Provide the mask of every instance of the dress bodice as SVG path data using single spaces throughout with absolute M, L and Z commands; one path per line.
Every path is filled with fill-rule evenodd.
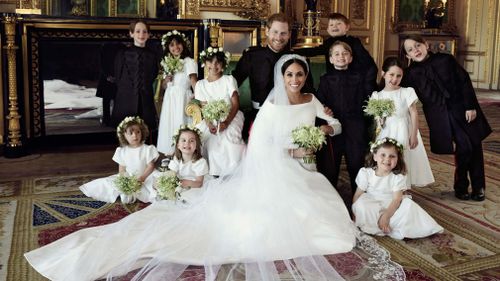
M 134 148 L 129 146 L 119 147 L 116 150 L 114 155 L 112 159 L 121 166 L 126 166 L 126 171 L 129 175 L 133 175 L 140 176 L 145 170 L 148 164 L 157 159 L 159 155 L 157 149 L 152 145 L 148 145 L 144 144 Z
M 195 98 L 201 101 L 207 102 L 219 100 L 223 99 L 230 104 L 232 104 L 230 100 L 234 91 L 238 92 L 238 88 L 235 80 L 233 76 L 229 75 L 223 75 L 222 77 L 216 80 L 211 82 L 205 79 L 198 81 L 195 87 Z
M 180 87 L 184 89 L 188 89 L 191 87 L 190 74 L 194 74 L 198 75 L 197 66 L 193 59 L 189 57 L 186 57 L 182 60 L 184 60 L 184 65 L 183 70 L 174 74 L 173 81 L 173 86 L 178 87 Z

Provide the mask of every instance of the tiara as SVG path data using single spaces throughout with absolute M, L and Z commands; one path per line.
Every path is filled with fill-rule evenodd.
M 182 124 L 175 132 L 172 138 L 174 147 L 176 146 L 177 140 L 181 132 L 182 131 L 186 131 L 188 130 L 193 132 L 197 134 L 201 140 L 202 134 L 201 130 L 194 126 L 195 125 L 187 124 Z
M 128 116 L 121 121 L 117 127 L 116 132 L 117 130 L 117 135 L 120 136 L 128 126 L 129 123 L 137 123 L 141 125 L 143 124 L 143 120 L 138 116 Z
M 189 50 L 191 47 L 191 43 L 188 37 L 183 33 L 176 30 L 172 30 L 174 31 L 170 31 L 163 35 L 161 40 L 161 44 L 164 50 L 169 47 L 166 45 L 169 38 L 170 37 L 174 35 L 180 36 L 186 44 Z
M 231 55 L 230 52 L 226 51 L 224 51 L 222 47 L 208 47 L 207 49 L 203 50 L 200 54 L 200 62 L 202 63 L 201 67 L 204 67 L 204 63 L 207 57 L 213 57 L 213 55 L 219 52 L 224 53 L 224 57 L 226 65 L 226 67 L 229 63 L 231 59 Z
M 386 143 L 390 143 L 396 146 L 397 150 L 402 153 L 404 148 L 403 149 L 403 145 L 396 140 L 392 138 L 386 137 L 383 138 L 378 140 L 374 142 L 370 143 L 370 152 L 373 153 L 374 153 L 377 148 Z

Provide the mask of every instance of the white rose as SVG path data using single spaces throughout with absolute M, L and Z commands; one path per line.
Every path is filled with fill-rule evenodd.
M 218 51 L 218 49 L 216 48 L 212 51 L 215 53 L 219 52 Z
M 207 50 L 208 53 L 212 53 L 213 52 L 213 48 L 212 47 L 208 47 Z

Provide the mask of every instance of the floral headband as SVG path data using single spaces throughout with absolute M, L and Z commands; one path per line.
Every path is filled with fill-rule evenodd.
M 213 57 L 213 55 L 219 52 L 224 53 L 224 55 L 226 66 L 228 65 L 231 59 L 231 55 L 230 52 L 226 51 L 224 51 L 222 47 L 208 47 L 207 49 L 203 50 L 200 54 L 200 62 L 202 63 L 201 67 L 204 67 L 204 63 L 207 57 Z
M 403 149 L 403 145 L 401 144 L 396 140 L 392 138 L 384 137 L 386 138 L 383 138 L 371 143 L 370 146 L 370 152 L 373 153 L 374 153 L 377 148 L 386 143 L 390 143 L 394 145 L 398 151 L 402 153 L 404 148 Z
M 120 136 L 125 130 L 128 126 L 128 124 L 133 122 L 138 124 L 143 125 L 144 123 L 144 121 L 138 116 L 129 116 L 122 120 L 117 127 L 116 132 L 117 130 L 117 135 Z
M 183 131 L 191 131 L 197 134 L 201 140 L 202 134 L 201 130 L 194 126 L 195 125 L 187 124 L 182 124 L 175 132 L 172 138 L 173 140 L 173 146 L 175 147 L 177 143 L 177 141 L 182 130 Z
M 191 43 L 188 37 L 183 33 L 176 30 L 172 30 L 174 31 L 170 31 L 163 35 L 161 40 L 161 44 L 164 50 L 169 47 L 166 45 L 169 38 L 170 37 L 174 35 L 180 36 L 186 44 L 189 50 L 191 47 Z

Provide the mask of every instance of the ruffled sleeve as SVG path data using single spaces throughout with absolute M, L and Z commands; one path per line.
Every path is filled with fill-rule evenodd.
M 185 57 L 187 58 L 184 58 L 184 62 L 185 62 L 184 66 L 186 75 L 188 76 L 192 74 L 194 74 L 198 75 L 198 69 L 197 65 L 193 59 L 189 57 Z
M 381 98 L 379 96 L 379 92 L 375 91 L 371 94 L 371 95 L 369 99 L 377 99 Z
M 153 145 L 146 145 L 146 163 L 150 163 L 156 161 L 159 156 L 159 154 L 155 146 Z
M 195 86 L 195 92 L 194 90 L 195 98 L 198 100 L 203 101 L 201 102 L 205 102 L 209 99 L 208 98 L 203 90 L 203 83 L 205 83 L 205 79 L 197 81 L 197 82 Z
M 394 175 L 394 179 L 392 185 L 392 191 L 394 192 L 399 191 L 403 191 L 407 189 L 406 182 L 406 175 L 400 174 L 396 175 Z
M 355 183 L 356 181 L 357 187 L 361 190 L 366 191 L 368 187 L 369 180 L 369 173 L 368 168 L 367 168 L 364 167 L 360 169 L 356 177 Z
M 230 99 L 235 90 L 239 96 L 239 93 L 236 79 L 231 75 L 227 75 L 228 93 Z
M 170 161 L 168 166 L 169 170 L 173 170 L 171 171 L 177 172 L 179 171 L 180 161 L 177 157 L 173 156 L 175 157 Z
M 192 169 L 194 173 L 194 176 L 204 176 L 208 174 L 209 169 L 207 161 L 203 158 L 201 158 L 192 164 Z
M 410 87 L 406 88 L 403 88 L 404 92 L 404 96 L 406 103 L 407 107 L 409 107 L 416 101 L 418 101 L 418 98 L 414 89 Z
M 125 158 L 124 155 L 125 149 L 121 147 L 118 147 L 115 151 L 114 156 L 113 154 L 112 160 L 116 162 L 117 163 L 122 166 L 126 166 L 125 162 Z

